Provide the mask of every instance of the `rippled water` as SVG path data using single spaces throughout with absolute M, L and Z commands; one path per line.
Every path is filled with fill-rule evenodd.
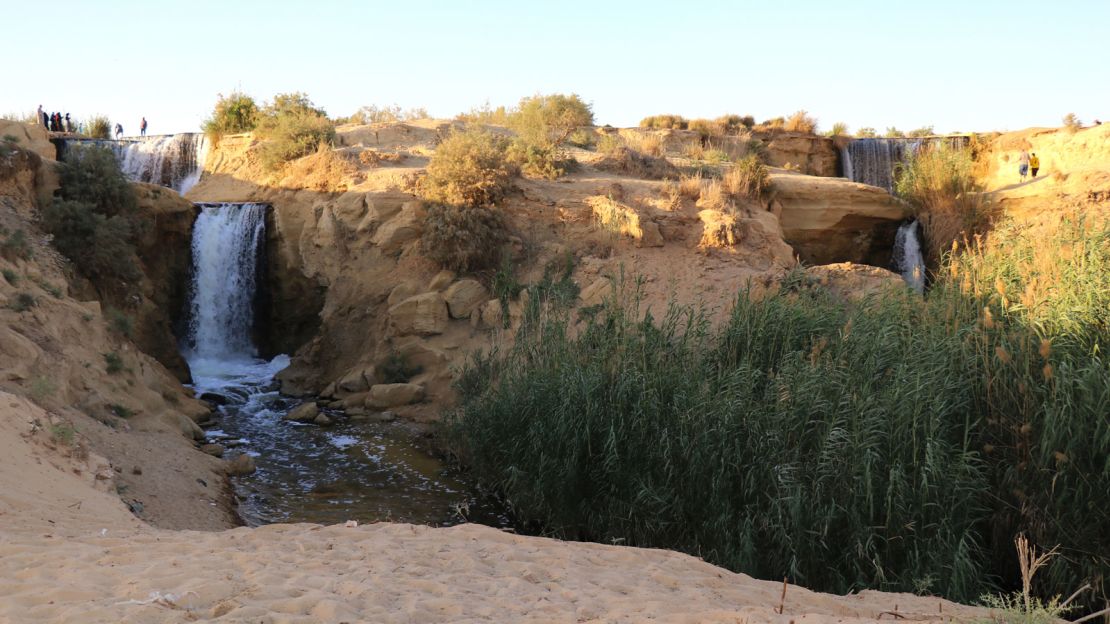
M 503 527 L 512 526 L 506 510 L 494 497 L 484 494 L 462 476 L 419 448 L 414 440 L 418 433 L 405 424 L 350 420 L 338 416 L 334 425 L 324 427 L 281 420 L 283 415 L 299 401 L 279 395 L 272 377 L 289 363 L 285 355 L 269 361 L 245 358 L 234 360 L 190 358 L 196 392 L 214 392 L 228 398 L 228 404 L 219 407 L 215 427 L 207 432 L 210 441 L 228 446 L 228 452 L 246 451 L 255 457 L 257 472 L 233 479 L 241 516 L 248 525 L 287 522 L 339 523 L 354 519 L 362 523 L 387 520 L 444 526 L 468 521 Z

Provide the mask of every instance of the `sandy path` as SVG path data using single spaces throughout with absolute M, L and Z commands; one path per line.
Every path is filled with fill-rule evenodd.
M 931 598 L 869 592 L 844 598 L 820 594 L 789 586 L 783 615 L 776 614 L 782 586 L 725 571 L 689 556 L 672 552 L 522 537 L 475 524 L 444 529 L 398 524 L 359 526 L 280 525 L 211 532 L 154 529 L 134 517 L 112 491 L 108 462 L 52 435 L 52 417 L 22 398 L 0 392 L 0 624 L 50 622 L 87 624 L 209 621 L 264 624 L 292 623 L 571 622 L 847 622 L 876 619 L 882 612 L 896 609 L 908 619 L 938 619 L 974 615 L 982 611 Z

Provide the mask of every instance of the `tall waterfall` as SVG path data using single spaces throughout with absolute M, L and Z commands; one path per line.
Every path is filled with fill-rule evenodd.
M 892 260 L 893 268 L 901 274 L 906 283 L 918 293 L 923 293 L 925 285 L 925 264 L 921 248 L 919 233 L 920 225 L 917 220 L 912 220 L 900 226 L 896 234 Z
M 252 339 L 253 314 L 259 246 L 264 242 L 266 205 L 222 203 L 218 204 L 200 204 L 201 210 L 194 226 L 192 247 L 193 261 L 193 278 L 186 353 L 189 360 L 220 360 L 253 358 L 256 352 Z
M 189 191 L 200 179 L 208 150 L 208 141 L 203 133 L 184 133 L 178 134 L 112 140 L 100 139 L 59 139 L 61 147 L 59 156 L 64 160 L 66 151 L 87 146 L 107 147 L 115 154 L 125 175 L 132 181 L 152 183 L 172 188 L 182 195 Z

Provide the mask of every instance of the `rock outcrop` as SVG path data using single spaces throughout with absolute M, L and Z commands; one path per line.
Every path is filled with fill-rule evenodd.
M 772 210 L 778 214 L 785 240 L 791 245 L 804 263 L 813 265 L 843 262 L 863 263 L 884 266 L 888 264 L 897 228 L 901 222 L 910 216 L 910 208 L 882 189 L 848 181 L 842 178 L 827 178 L 787 174 L 772 174 Z

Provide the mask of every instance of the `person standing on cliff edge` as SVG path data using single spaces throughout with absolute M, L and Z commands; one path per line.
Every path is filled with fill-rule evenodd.
M 1019 173 L 1021 182 L 1024 182 L 1028 173 L 1030 161 L 1029 152 L 1023 149 L 1019 158 Z
M 1033 179 L 1036 179 L 1038 172 L 1040 168 L 1040 161 L 1038 157 L 1035 152 L 1031 154 L 1030 163 L 1031 175 Z
M 141 120 L 140 129 L 141 136 L 145 136 L 146 135 L 147 125 L 147 121 L 144 116 Z

